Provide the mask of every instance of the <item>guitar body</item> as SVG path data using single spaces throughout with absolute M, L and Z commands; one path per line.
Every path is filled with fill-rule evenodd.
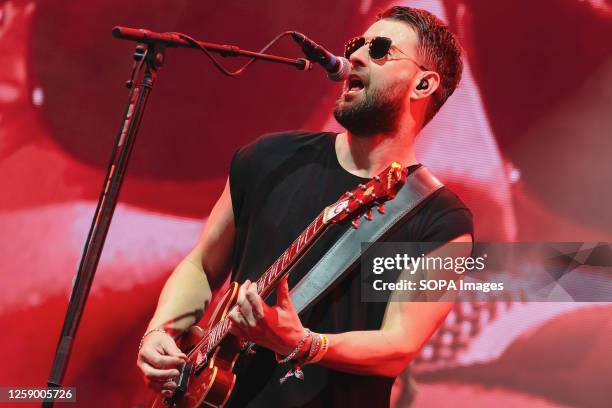
M 235 336 L 229 335 L 225 337 L 219 345 L 210 355 L 204 368 L 198 371 L 196 369 L 204 356 L 198 353 L 190 353 L 194 347 L 203 337 L 204 333 L 226 317 L 236 301 L 239 287 L 238 283 L 232 282 L 229 288 L 217 305 L 213 313 L 203 329 L 198 326 L 193 326 L 179 339 L 179 345 L 182 351 L 188 354 L 189 360 L 195 370 L 190 373 L 186 373 L 188 381 L 184 392 L 171 398 L 158 397 L 153 404 L 154 408 L 170 407 L 185 408 L 223 407 L 228 400 L 234 386 L 236 377 L 232 370 L 241 350 L 241 343 Z

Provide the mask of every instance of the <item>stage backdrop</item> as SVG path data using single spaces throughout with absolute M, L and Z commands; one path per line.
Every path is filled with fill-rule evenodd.
M 287 0 L 233 1 L 4 0 L 0 2 L 0 315 L 2 363 L 0 386 L 41 386 L 46 383 L 74 277 L 125 102 L 134 44 L 111 38 L 111 27 L 118 25 L 187 33 L 197 38 L 257 50 L 282 30 L 300 30 L 339 54 L 346 40 L 363 32 L 381 10 L 395 3 L 425 8 L 443 18 L 458 35 L 465 49 L 465 71 L 459 88 L 418 139 L 418 157 L 473 209 L 477 241 L 612 241 L 612 192 L 610 188 L 612 139 L 612 3 L 608 0 L 500 0 L 443 0 L 393 2 L 376 0 L 300 1 Z M 340 91 L 317 67 L 306 74 L 284 66 L 257 62 L 240 79 L 223 77 L 201 52 L 170 48 L 147 109 L 64 383 L 78 388 L 78 407 L 146 406 L 151 399 L 134 364 L 139 340 L 153 311 L 161 285 L 196 240 L 210 210 L 225 183 L 230 157 L 237 148 L 265 133 L 295 128 L 341 130 L 329 112 Z M 398 379 L 391 402 L 397 407 L 416 406 L 605 406 L 611 400 L 612 306 L 589 304 L 527 304 L 511 302 L 489 306 L 465 303 L 457 306 L 408 373 Z M 270 51 L 293 57 L 301 56 L 295 44 L 285 38 Z M 222 60 L 235 68 L 245 60 Z

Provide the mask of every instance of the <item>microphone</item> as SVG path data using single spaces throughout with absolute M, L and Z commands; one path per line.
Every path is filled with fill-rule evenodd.
M 293 31 L 291 34 L 293 38 L 301 47 L 303 52 L 310 61 L 318 63 L 327 71 L 329 79 L 333 81 L 343 81 L 348 77 L 350 70 L 350 63 L 346 58 L 337 56 L 331 53 L 301 33 Z

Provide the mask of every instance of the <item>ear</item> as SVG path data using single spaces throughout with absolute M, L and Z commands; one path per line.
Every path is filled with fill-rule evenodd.
M 410 93 L 411 99 L 416 100 L 423 99 L 428 97 L 434 93 L 438 88 L 440 84 L 440 77 L 438 73 L 433 71 L 425 71 L 418 74 L 414 77 Z

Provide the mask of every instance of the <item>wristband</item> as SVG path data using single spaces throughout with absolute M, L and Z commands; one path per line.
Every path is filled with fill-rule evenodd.
M 310 364 L 316 363 L 322 360 L 322 359 L 326 353 L 329 347 L 329 338 L 325 335 L 321 335 L 321 345 L 319 350 L 309 362 Z

